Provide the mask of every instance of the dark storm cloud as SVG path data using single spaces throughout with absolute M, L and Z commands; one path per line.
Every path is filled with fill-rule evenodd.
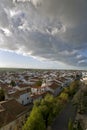
M 0 15 L 1 19 L 0 20 L 0 48 L 3 49 L 10 50 L 26 55 L 31 55 L 35 57 L 39 57 L 44 59 L 63 62 L 63 63 L 75 66 L 86 66 L 87 62 L 87 32 L 87 1 L 85 0 L 13 0 L 15 1 L 9 0 L 1 0 L 0 5 Z M 80 52 L 85 51 L 84 55 Z

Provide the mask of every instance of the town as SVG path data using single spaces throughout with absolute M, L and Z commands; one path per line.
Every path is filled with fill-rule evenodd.
M 0 130 L 14 130 L 18 128 L 18 130 L 21 129 L 22 126 L 30 112 L 33 106 L 33 102 L 36 100 L 40 100 L 45 97 L 45 95 L 49 93 L 55 97 L 59 95 L 63 90 L 65 88 L 72 82 L 80 77 L 82 81 L 87 75 L 86 76 L 87 72 L 77 71 L 54 70 L 24 70 L 20 71 L 16 70 L 18 71 L 2 71 L 0 74 L 0 90 L 1 88 L 4 92 L 4 101 L 1 101 L 0 104 Z

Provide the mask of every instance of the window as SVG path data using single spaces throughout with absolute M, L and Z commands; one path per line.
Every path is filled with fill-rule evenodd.
M 24 106 L 24 101 L 22 99 L 22 103 Z
M 27 97 L 27 100 L 29 100 L 29 97 Z

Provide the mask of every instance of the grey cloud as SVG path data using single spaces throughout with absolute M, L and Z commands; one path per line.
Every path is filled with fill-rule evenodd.
M 1 16 L 0 23 L 0 48 L 3 49 L 11 50 L 16 52 L 19 53 L 27 55 L 31 55 L 35 57 L 40 57 L 46 59 L 44 60 L 58 61 L 63 62 L 63 63 L 75 66 L 86 66 L 87 62 L 87 55 L 86 57 L 87 51 L 83 56 L 82 51 L 87 50 L 87 16 L 86 18 L 87 12 L 87 7 L 86 9 L 87 4 L 86 0 L 79 0 L 75 1 L 69 0 L 30 0 L 23 0 L 16 2 L 18 1 L 6 0 L 1 0 L 0 7 L 0 18 Z M 5 29 L 9 29 L 8 30 L 10 34 L 6 35 Z
M 86 20 L 87 12 L 86 14 L 87 6 L 87 1 L 85 0 L 81 1 L 83 0 L 75 0 L 77 1 L 73 0 L 75 1 L 71 0 L 31 0 L 32 3 L 36 5 L 38 4 L 36 3 L 41 3 L 38 8 L 47 14 L 47 13 L 51 15 L 56 16 L 65 21 L 63 22 L 66 22 L 66 25 L 68 21 L 70 21 L 72 22 L 68 24 L 70 24 L 74 22 L 76 25 L 76 22 L 81 23 L 83 20 L 83 23 L 85 18 Z
M 5 13 L 6 12 L 1 10 L 0 13 L 0 26 L 8 26 L 9 22 L 8 21 L 7 14 Z

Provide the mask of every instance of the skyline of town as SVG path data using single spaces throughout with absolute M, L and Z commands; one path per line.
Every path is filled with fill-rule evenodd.
M 30 121 L 32 122 L 31 115 L 33 115 L 29 113 L 32 113 L 35 108 L 39 107 L 40 107 L 38 103 L 43 102 L 45 99 L 46 104 L 42 103 L 47 108 L 44 112 L 44 114 L 49 113 L 50 116 L 50 111 L 48 111 L 48 109 L 51 105 L 51 114 L 53 113 L 54 117 L 52 115 L 52 122 L 55 118 L 53 118 L 58 116 L 60 120 L 59 120 L 53 124 L 53 122 L 50 123 L 50 127 L 51 127 L 55 130 L 55 126 L 60 128 L 60 126 L 62 130 L 63 128 L 67 130 L 68 126 L 69 119 L 72 117 L 75 123 L 77 116 L 78 118 L 78 111 L 83 112 L 82 109 L 77 108 L 73 102 L 72 98 L 75 100 L 73 97 L 76 95 L 81 95 L 82 92 L 86 93 L 87 91 L 87 71 L 65 70 L 39 70 L 19 69 L 7 69 L 3 69 L 3 71 L 0 71 L 0 130 L 4 130 L 3 129 L 7 130 L 12 129 L 22 130 L 22 128 L 26 126 L 30 127 L 26 125 L 29 117 L 31 119 Z M 83 117 L 83 121 L 79 115 L 78 121 L 80 121 L 81 127 L 84 128 L 82 129 L 87 128 L 87 124 L 85 119 L 87 118 L 86 112 L 85 111 L 87 111 L 87 107 L 83 104 L 84 112 Z M 68 111 L 65 106 L 69 106 L 72 102 L 72 108 L 71 110 L 71 106 Z M 78 103 L 80 104 L 82 100 L 77 100 L 81 97 L 76 97 L 76 101 L 80 102 Z M 35 124 L 35 128 L 36 128 L 40 122 L 40 120 L 38 120 L 39 123 L 33 123 L 34 126 Z M 72 112 L 73 108 L 78 110 L 73 111 L 74 117 L 72 116 Z M 87 105 L 87 102 L 86 97 L 83 98 Z M 62 112 L 67 110 L 68 112 L 70 109 L 70 112 L 66 113 L 67 112 L 62 113 Z M 62 120 L 60 117 L 60 113 L 63 118 Z M 34 120 L 36 120 L 36 116 L 34 116 Z M 77 124 L 75 127 L 78 127 L 78 123 Z M 62 124 L 58 122 L 63 122 L 63 124 Z M 44 110 L 43 108 L 39 110 Z M 57 111 L 53 111 L 52 110 L 52 109 L 55 110 Z M 27 130 L 27 129 L 28 128 L 24 129 Z M 55 102 L 55 107 L 54 105 Z M 37 103 L 36 107 L 35 106 Z M 58 114 L 57 112 L 58 109 Z M 54 113 L 54 112 L 55 112 L 55 116 Z M 68 115 L 67 117 L 66 114 Z M 85 118 L 84 116 L 85 113 Z M 74 126 L 74 122 L 73 125 Z

